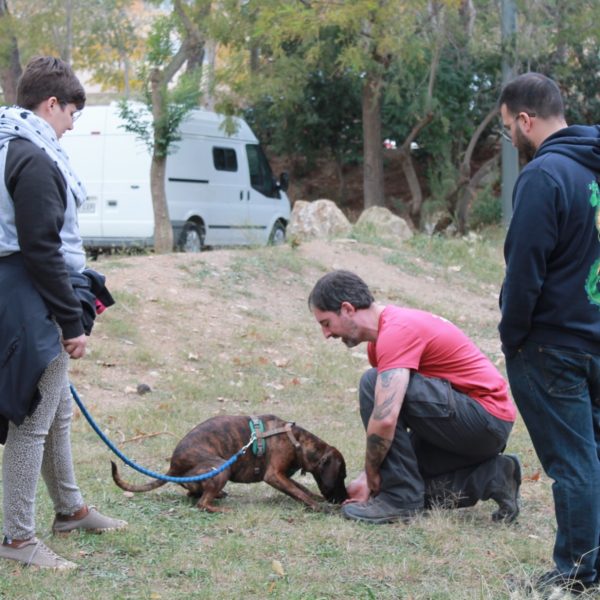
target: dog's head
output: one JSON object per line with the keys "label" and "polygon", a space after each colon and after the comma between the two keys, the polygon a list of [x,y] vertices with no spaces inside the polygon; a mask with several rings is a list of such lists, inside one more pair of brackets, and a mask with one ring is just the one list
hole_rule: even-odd
{"label": "dog's head", "polygon": [[346,475],[346,467],[344,459],[341,453],[335,447],[330,447],[322,456],[319,460],[317,468],[312,472],[321,493],[326,500],[332,503],[341,503],[348,498],[347,492],[344,482]]}

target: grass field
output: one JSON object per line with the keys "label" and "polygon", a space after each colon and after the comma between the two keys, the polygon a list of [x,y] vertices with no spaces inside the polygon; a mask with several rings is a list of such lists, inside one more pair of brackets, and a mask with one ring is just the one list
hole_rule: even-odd
{"label": "grass field", "polygon": [[[446,240],[419,237],[401,246],[371,239],[241,250],[216,250],[197,255],[105,257],[93,266],[105,273],[118,303],[98,319],[86,358],[72,365],[72,381],[102,428],[125,453],[147,468],[163,472],[176,442],[197,423],[216,414],[275,414],[299,423],[343,452],[351,479],[362,469],[364,437],[357,406],[357,382],[367,365],[363,347],[348,351],[338,342],[324,340],[306,305],[306,297],[317,278],[329,269],[343,267],[356,271],[369,282],[378,299],[432,310],[455,321],[474,338],[502,372],[503,364],[496,333],[498,292],[502,276],[501,231],[481,238]],[[540,468],[521,420],[517,421],[508,450],[518,454],[523,462],[522,513],[514,526],[492,524],[493,501],[457,511],[434,511],[408,525],[369,526],[343,520],[335,510],[329,514],[312,512],[263,483],[254,485],[228,484],[223,514],[206,514],[194,508],[183,489],[171,483],[153,492],[128,497],[111,482],[109,461],[112,455],[77,411],[73,424],[73,449],[79,483],[88,502],[130,523],[125,532],[52,538],[49,531],[53,515],[44,485],[39,483],[37,513],[38,533],[53,549],[81,566],[77,572],[63,574],[27,569],[5,562],[0,563],[0,599],[160,600],[274,598],[300,600],[367,599],[524,599],[524,591],[512,587],[550,568],[554,523],[550,484]],[[121,466],[122,475],[130,481],[143,482],[145,477]],[[134,392],[141,382],[153,390],[144,396]],[[297,476],[305,485],[317,490],[311,476]]]}

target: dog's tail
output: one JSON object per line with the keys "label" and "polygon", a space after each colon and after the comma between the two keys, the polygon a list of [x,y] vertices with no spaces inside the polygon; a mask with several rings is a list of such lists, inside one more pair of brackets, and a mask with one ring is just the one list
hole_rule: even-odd
{"label": "dog's tail", "polygon": [[117,486],[124,490],[134,492],[144,492],[156,489],[162,486],[167,482],[164,480],[155,479],[147,484],[135,485],[129,483],[123,480],[120,475],[116,464],[111,460],[112,477]]}

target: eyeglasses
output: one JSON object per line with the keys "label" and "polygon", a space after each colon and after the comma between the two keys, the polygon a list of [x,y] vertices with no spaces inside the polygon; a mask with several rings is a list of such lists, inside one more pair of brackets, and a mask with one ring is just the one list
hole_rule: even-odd
{"label": "eyeglasses", "polygon": [[[72,122],[74,122],[81,116],[82,112],[82,110],[76,110],[72,113],[71,114]],[[63,112],[69,103],[57,99],[57,100]]]}
{"label": "eyeglasses", "polygon": [[511,143],[512,143],[512,127],[515,122],[517,122],[520,117],[524,114],[528,115],[531,119],[537,116],[535,112],[531,112],[522,111],[508,124],[504,124],[501,120],[500,125],[500,134],[502,137],[504,139]]}

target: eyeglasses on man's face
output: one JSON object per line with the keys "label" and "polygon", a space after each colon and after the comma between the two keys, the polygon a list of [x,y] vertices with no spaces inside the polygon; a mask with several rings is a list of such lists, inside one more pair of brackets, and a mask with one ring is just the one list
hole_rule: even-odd
{"label": "eyeglasses on man's face", "polygon": [[513,120],[506,124],[501,120],[500,125],[500,133],[503,139],[507,140],[508,142],[512,143],[512,128],[513,124],[517,122],[521,116],[526,115],[532,118],[536,117],[536,113],[523,111],[516,115],[516,116]]}

